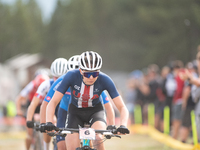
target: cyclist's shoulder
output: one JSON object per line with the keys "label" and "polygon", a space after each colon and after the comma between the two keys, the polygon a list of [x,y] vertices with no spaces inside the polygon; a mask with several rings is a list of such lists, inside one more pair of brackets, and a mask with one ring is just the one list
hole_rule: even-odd
{"label": "cyclist's shoulder", "polygon": [[63,77],[65,81],[66,79],[69,80],[70,78],[70,81],[74,79],[76,79],[80,76],[81,76],[79,69],[76,69],[68,71]]}
{"label": "cyclist's shoulder", "polygon": [[98,77],[101,82],[108,82],[112,81],[111,77],[105,73],[104,73],[100,71],[99,76],[100,77]]}
{"label": "cyclist's shoulder", "polygon": [[70,70],[65,74],[74,75],[79,75],[80,73],[79,69],[73,69],[75,70]]}

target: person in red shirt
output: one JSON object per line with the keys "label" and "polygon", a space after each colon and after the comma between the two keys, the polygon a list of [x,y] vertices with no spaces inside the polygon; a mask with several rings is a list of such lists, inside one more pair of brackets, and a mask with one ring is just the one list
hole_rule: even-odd
{"label": "person in red shirt", "polygon": [[176,139],[178,138],[179,130],[181,124],[182,112],[182,102],[183,102],[182,98],[184,86],[185,83],[183,79],[181,79],[181,74],[183,74],[185,70],[184,70],[182,61],[178,60],[174,61],[174,68],[173,72],[176,85],[176,89],[173,96],[172,105],[172,130],[172,137]]}

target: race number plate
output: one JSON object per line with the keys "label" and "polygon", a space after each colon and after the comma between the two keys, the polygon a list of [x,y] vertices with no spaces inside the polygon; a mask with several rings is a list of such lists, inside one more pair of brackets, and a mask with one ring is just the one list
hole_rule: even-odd
{"label": "race number plate", "polygon": [[81,128],[80,127],[79,132],[80,139],[84,139],[95,140],[95,130],[91,128]]}

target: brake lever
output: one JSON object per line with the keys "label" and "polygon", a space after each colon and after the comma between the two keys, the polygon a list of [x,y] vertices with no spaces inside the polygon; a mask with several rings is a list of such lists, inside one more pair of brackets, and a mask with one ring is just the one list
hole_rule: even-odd
{"label": "brake lever", "polygon": [[119,135],[113,135],[116,137],[121,138],[121,136]]}

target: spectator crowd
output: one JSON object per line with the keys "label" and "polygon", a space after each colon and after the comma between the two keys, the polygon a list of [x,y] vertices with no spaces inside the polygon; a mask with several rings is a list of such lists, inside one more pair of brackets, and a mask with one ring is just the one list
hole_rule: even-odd
{"label": "spectator crowd", "polygon": [[126,103],[129,110],[131,119],[131,123],[134,124],[135,122],[134,116],[137,115],[135,111],[136,106],[140,106],[142,114],[142,124],[148,124],[148,108],[149,104],[154,104],[155,112],[154,120],[155,120],[154,126],[158,131],[164,132],[164,119],[163,115],[165,106],[168,106],[170,111],[170,136],[185,143],[187,142],[192,135],[191,120],[191,111],[194,110],[195,114],[198,136],[200,136],[199,129],[200,104],[199,100],[200,96],[200,91],[198,87],[200,86],[200,80],[199,76],[200,70],[200,50],[197,50],[196,59],[189,62],[185,64],[180,60],[175,60],[170,62],[169,65],[164,66],[161,68],[156,64],[151,64],[147,66],[147,68],[140,70],[135,70],[131,72],[127,84],[128,90],[126,94]]}

